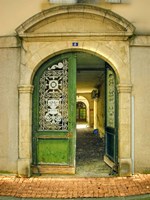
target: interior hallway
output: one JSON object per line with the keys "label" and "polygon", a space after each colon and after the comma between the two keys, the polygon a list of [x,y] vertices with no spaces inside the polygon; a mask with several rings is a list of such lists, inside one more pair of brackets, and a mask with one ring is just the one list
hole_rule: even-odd
{"label": "interior hallway", "polygon": [[106,177],[110,176],[111,170],[104,162],[103,160],[104,152],[104,139],[100,138],[98,135],[93,133],[93,129],[91,128],[79,128],[81,129],[77,129],[76,156],[76,176],[85,177]]}

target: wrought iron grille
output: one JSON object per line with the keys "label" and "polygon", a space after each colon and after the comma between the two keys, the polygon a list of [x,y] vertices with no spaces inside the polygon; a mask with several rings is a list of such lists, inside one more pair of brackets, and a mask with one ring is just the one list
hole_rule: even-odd
{"label": "wrought iron grille", "polygon": [[39,126],[40,130],[68,130],[68,62],[65,58],[63,61],[49,67],[45,70],[40,79],[39,84]]}

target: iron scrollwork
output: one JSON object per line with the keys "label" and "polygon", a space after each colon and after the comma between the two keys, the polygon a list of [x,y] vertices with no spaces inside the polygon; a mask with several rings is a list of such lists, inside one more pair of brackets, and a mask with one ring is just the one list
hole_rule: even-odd
{"label": "iron scrollwork", "polygon": [[39,82],[39,129],[42,130],[68,130],[68,62],[65,58],[64,60],[47,68],[42,75]]}
{"label": "iron scrollwork", "polygon": [[115,78],[114,73],[110,70],[109,69],[108,74],[107,85],[108,83],[107,92],[107,126],[110,127],[114,128],[115,126]]}

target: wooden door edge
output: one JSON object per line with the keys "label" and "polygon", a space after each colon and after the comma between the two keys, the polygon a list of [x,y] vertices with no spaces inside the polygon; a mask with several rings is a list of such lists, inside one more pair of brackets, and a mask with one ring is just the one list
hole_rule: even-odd
{"label": "wooden door edge", "polygon": [[104,161],[112,170],[112,172],[118,173],[118,164],[114,162],[106,155],[104,155]]}
{"label": "wooden door edge", "polygon": [[112,160],[111,161],[107,155],[104,155],[104,162],[111,168],[113,168],[115,164]]}
{"label": "wooden door edge", "polygon": [[67,174],[65,175],[69,174],[67,175],[71,174],[75,174],[75,167],[71,166],[57,166],[41,165],[33,165],[32,167],[31,165],[31,170],[33,174],[41,175],[44,174],[51,174],[55,175],[53,174],[58,175],[56,174],[62,175],[60,174],[64,175]]}

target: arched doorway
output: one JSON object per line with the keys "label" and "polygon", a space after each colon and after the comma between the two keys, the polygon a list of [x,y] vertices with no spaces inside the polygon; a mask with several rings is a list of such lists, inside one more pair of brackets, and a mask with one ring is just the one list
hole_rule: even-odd
{"label": "arched doorway", "polygon": [[[76,100],[77,104],[79,102],[83,102],[85,104],[86,108],[86,124],[84,123],[85,126],[91,126],[90,119],[90,114],[89,101],[88,102],[87,98],[83,97],[85,96],[79,95],[77,92]],[[77,125],[80,126],[80,124]]]}
{"label": "arched doorway", "polygon": [[[76,122],[87,122],[87,109],[85,103],[79,101],[76,103],[76,94],[82,91],[83,96],[86,94],[92,107],[93,99],[97,99],[98,103],[101,107],[101,111],[96,118],[101,120],[97,123],[101,129],[104,129],[104,135],[106,143],[104,145],[106,150],[104,154],[116,164],[117,164],[117,149],[118,145],[117,136],[117,128],[116,123],[118,121],[112,122],[117,116],[117,111],[114,103],[118,103],[115,97],[116,89],[116,81],[114,72],[107,63],[94,55],[82,52],[72,52],[58,55],[51,59],[50,59],[43,63],[36,73],[33,80],[34,90],[33,94],[32,107],[33,111],[32,120],[32,155],[33,173],[52,173],[60,171],[64,173],[75,173],[75,167],[76,159],[75,155],[76,149],[75,141],[76,135],[75,126],[76,128]],[[93,95],[92,87],[95,87],[96,83],[98,89],[102,95],[97,94]],[[80,71],[80,76],[82,76],[82,82],[78,76],[78,71]],[[76,72],[77,74],[77,92],[76,89]],[[102,108],[102,103],[106,105],[107,109],[103,106]],[[99,133],[96,138],[100,138]],[[109,124],[106,128],[107,121]],[[82,59],[86,56],[86,60]],[[105,92],[101,92],[103,88]],[[86,148],[82,151],[87,151]],[[83,67],[81,69],[81,62]],[[93,109],[100,109],[98,107]],[[90,160],[90,153],[89,156],[89,162]],[[88,78],[92,76],[92,79]],[[86,139],[84,143],[87,143]],[[101,155],[102,158],[105,155]],[[76,114],[76,120],[75,117],[75,112]]]}
{"label": "arched doorway", "polygon": [[87,110],[86,106],[83,102],[79,101],[81,102],[77,102],[76,105],[76,118],[77,122],[87,122]]}
{"label": "arched doorway", "polygon": [[[20,80],[18,88],[19,94],[19,146],[18,169],[18,174],[31,176],[31,167],[32,153],[31,148],[32,144],[31,140],[32,130],[32,93],[34,90],[33,85],[33,79],[38,68],[47,60],[57,55],[63,54],[64,52],[85,51],[98,56],[110,64],[118,78],[118,83],[117,88],[119,96],[119,142],[118,146],[119,152],[119,175],[130,175],[132,162],[131,157],[131,116],[130,118],[131,110],[131,90],[132,86],[131,82],[129,50],[129,44],[128,40],[134,33],[135,29],[131,23],[117,14],[99,7],[87,5],[77,5],[71,6],[65,5],[67,6],[58,6],[45,11],[43,11],[32,17],[18,27],[16,30],[18,37],[21,38],[22,43],[21,50],[20,75]],[[90,116],[93,111],[90,107]],[[76,26],[78,23],[78,30]]]}
{"label": "arched doorway", "polygon": [[[118,105],[117,92],[117,87],[116,89],[117,82],[117,78],[115,73],[111,66],[104,60],[94,55],[83,52],[76,52],[77,62],[77,93],[87,98],[89,103],[90,117],[90,121],[94,123],[94,127],[91,122],[91,129],[86,129],[85,126],[79,126],[85,129],[81,129],[77,129],[77,169],[78,175],[83,172],[94,176],[98,176],[104,175],[104,171],[107,171],[107,176],[110,172],[110,170],[107,170],[103,164],[105,154],[105,161],[109,161],[106,163],[112,166],[117,172],[118,158],[118,120],[117,122],[118,109],[116,105]],[[90,165],[90,172],[88,172],[88,165]],[[96,132],[96,135],[92,134]],[[78,169],[81,168],[81,172]],[[92,169],[94,173],[92,175]],[[93,132],[93,127],[95,130]]]}

